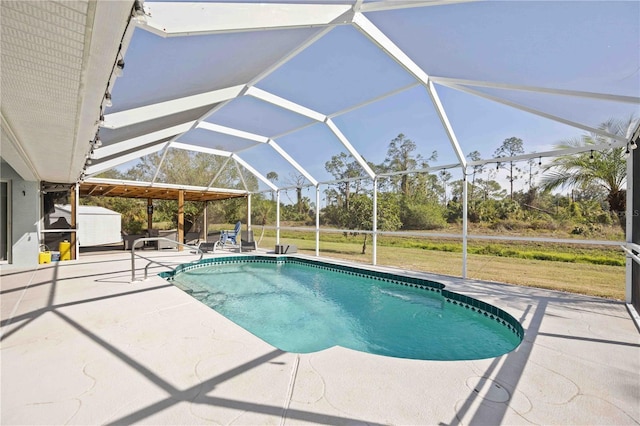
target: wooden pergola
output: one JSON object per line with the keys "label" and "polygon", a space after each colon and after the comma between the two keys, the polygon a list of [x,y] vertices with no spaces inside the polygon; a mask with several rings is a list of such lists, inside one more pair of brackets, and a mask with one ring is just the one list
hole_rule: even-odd
{"label": "wooden pergola", "polygon": [[145,199],[147,199],[148,230],[152,228],[153,218],[153,199],[168,200],[176,200],[178,204],[178,241],[182,242],[184,238],[184,201],[196,201],[203,202],[248,197],[248,191],[230,189],[208,188],[158,183],[147,183],[127,181],[120,181],[107,179],[101,180],[93,179],[78,184],[78,197],[99,196]]}
{"label": "wooden pergola", "polygon": [[244,191],[236,191],[217,189],[205,189],[190,187],[172,185],[158,184],[148,185],[150,184],[93,182],[86,181],[79,184],[79,194],[81,197],[88,196],[103,196],[129,198],[173,200],[179,200],[181,193],[184,201],[202,201],[200,202],[246,197],[247,193]]}

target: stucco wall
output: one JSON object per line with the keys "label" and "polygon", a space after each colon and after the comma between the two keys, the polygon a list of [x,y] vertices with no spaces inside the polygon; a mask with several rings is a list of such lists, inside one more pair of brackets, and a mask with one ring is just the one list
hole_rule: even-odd
{"label": "stucco wall", "polygon": [[11,229],[11,263],[18,266],[29,266],[38,264],[39,243],[37,233],[37,225],[39,220],[40,202],[39,183],[35,181],[26,181],[20,177],[10,165],[0,159],[0,177],[11,182],[11,192],[9,197],[11,201],[12,224]]}

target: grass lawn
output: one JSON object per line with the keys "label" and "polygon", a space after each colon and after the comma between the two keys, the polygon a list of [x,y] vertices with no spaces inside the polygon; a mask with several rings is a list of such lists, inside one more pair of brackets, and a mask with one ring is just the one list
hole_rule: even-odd
{"label": "grass lawn", "polygon": [[[565,291],[620,300],[625,298],[625,266],[617,266],[544,260],[537,260],[477,254],[468,254],[467,275],[470,278]],[[377,261],[378,265],[456,276],[462,276],[462,253],[416,248],[378,246]],[[371,246],[367,246],[367,254],[361,255],[362,238],[350,242],[338,241],[323,241],[321,234],[320,251],[321,256],[368,264],[372,263]],[[296,238],[291,235],[281,236],[281,242],[297,245],[299,252],[313,255],[315,251],[315,239]],[[275,247],[275,237],[265,234],[260,247]],[[256,228],[256,240],[259,236],[259,232]]]}

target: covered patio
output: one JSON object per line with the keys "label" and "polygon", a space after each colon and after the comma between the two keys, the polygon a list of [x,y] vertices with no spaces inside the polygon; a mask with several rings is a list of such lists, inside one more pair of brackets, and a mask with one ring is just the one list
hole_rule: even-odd
{"label": "covered patio", "polygon": [[[78,185],[78,193],[79,197],[95,196],[100,197],[113,197],[143,199],[147,201],[147,233],[138,235],[123,235],[124,249],[130,249],[134,239],[146,236],[151,236],[149,232],[153,229],[153,200],[174,200],[178,203],[177,230],[175,241],[186,242],[187,236],[185,229],[184,212],[184,201],[204,202],[204,229],[192,239],[206,241],[207,237],[206,225],[207,209],[207,202],[246,197],[249,203],[248,212],[250,208],[250,195],[246,191],[229,189],[225,190],[209,188],[205,189],[191,186],[166,184],[154,185],[150,183],[105,179],[96,179],[90,183],[85,181]],[[247,223],[250,228],[250,215]],[[182,250],[182,246],[177,246],[178,250]]]}
{"label": "covered patio", "polygon": [[[1,126],[2,248],[0,263],[2,424],[558,424],[640,424],[640,317],[640,166],[640,99],[637,3],[561,2],[397,1],[393,0],[168,2],[160,1],[2,1],[2,97]],[[315,233],[315,257],[320,257],[320,209],[328,205],[330,188],[362,182],[373,211],[351,228],[329,230],[372,235],[371,269],[433,279],[456,291],[498,306],[522,323],[526,334],[517,349],[500,357],[470,361],[424,361],[377,356],[336,347],[309,354],[288,353],[271,346],[154,274],[166,269],[152,266],[149,280],[131,282],[132,269],[140,275],[147,264],[125,252],[85,252],[75,260],[38,265],[48,188],[71,188],[72,206],[86,195],[155,199],[206,201],[247,197],[247,230],[251,229],[251,197],[271,195],[276,211],[275,240],[280,243],[280,208],[289,191],[308,194],[313,223],[302,230]],[[625,301],[620,301],[471,279],[467,273],[469,179],[479,166],[496,173],[506,164],[528,163],[530,171],[559,156],[582,155],[587,162],[608,149],[624,156],[626,208],[615,212],[625,226],[624,237],[614,241],[540,238],[544,242],[617,245],[624,251]],[[385,183],[411,175],[429,176],[445,171],[460,180],[461,258],[459,277],[378,266],[375,242],[384,234],[376,214]],[[421,161],[386,169],[389,143],[409,129]],[[502,154],[490,144],[520,134],[529,143],[523,153]],[[171,265],[192,261],[196,254],[177,251],[144,253],[146,257]],[[556,143],[584,132],[592,136],[594,144],[559,148]],[[628,117],[629,128],[622,132],[601,126],[613,117]],[[351,161],[338,178],[330,173],[332,160]],[[532,239],[504,234],[488,238]],[[152,208],[148,209],[148,228],[152,227]]]}

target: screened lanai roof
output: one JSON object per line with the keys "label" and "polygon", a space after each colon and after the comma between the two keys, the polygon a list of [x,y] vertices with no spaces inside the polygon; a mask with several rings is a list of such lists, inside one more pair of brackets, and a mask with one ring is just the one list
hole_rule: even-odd
{"label": "screened lanai roof", "polygon": [[[344,151],[359,163],[361,176],[375,176],[368,163],[383,163],[389,142],[400,133],[414,142],[424,159],[438,153],[429,163],[432,170],[472,165],[467,155],[476,150],[488,162],[504,139],[514,136],[522,139],[526,153],[520,159],[555,155],[558,142],[592,131],[603,135],[614,145],[624,145],[631,135],[613,135],[599,129],[600,124],[612,118],[638,117],[640,109],[640,2],[562,2],[386,1],[267,1],[255,2],[131,2],[132,20],[112,16],[121,29],[120,43],[112,43],[112,75],[103,87],[110,98],[92,106],[97,123],[101,106],[105,120],[98,130],[99,143],[86,143],[87,159],[75,176],[90,182],[92,178],[113,169],[123,172],[137,167],[151,168],[147,156],[155,154],[151,183],[216,187],[226,184],[216,179],[220,168],[234,168],[256,177],[261,191],[288,186],[286,176],[303,176],[305,186],[334,180],[324,167],[331,157]],[[162,173],[171,150],[198,152],[218,168],[181,182]],[[275,171],[281,178],[275,184],[265,177]]]}

